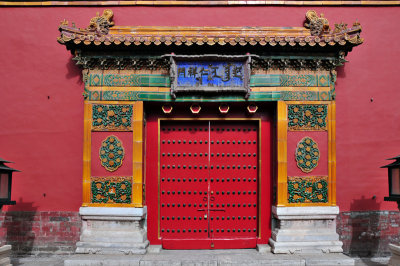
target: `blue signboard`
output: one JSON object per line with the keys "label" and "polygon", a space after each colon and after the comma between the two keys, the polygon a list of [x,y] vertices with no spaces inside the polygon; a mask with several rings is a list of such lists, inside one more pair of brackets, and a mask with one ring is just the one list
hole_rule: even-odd
{"label": "blue signboard", "polygon": [[228,87],[244,87],[245,71],[244,62],[233,62],[203,61],[199,62],[187,61],[176,61],[177,69],[176,68],[177,88],[182,87],[221,87],[219,88]]}

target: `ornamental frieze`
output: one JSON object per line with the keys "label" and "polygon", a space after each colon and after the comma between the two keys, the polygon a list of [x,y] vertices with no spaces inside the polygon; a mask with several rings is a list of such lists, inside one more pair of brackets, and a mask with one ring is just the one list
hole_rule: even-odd
{"label": "ornamental frieze", "polygon": [[292,76],[286,75],[281,75],[281,84],[284,84],[281,86],[301,86],[303,87],[316,85],[315,77],[312,75],[296,75]]}
{"label": "ornamental frieze", "polygon": [[[85,55],[77,52],[73,59],[77,65],[85,69],[96,69],[107,70],[111,69],[126,70],[168,70],[171,64],[167,57],[163,56],[148,58],[129,56],[119,56],[111,54],[106,57],[101,58],[97,56]],[[337,58],[323,57],[319,57],[311,58],[307,57],[293,58],[282,56],[279,58],[273,58],[261,55],[256,57],[252,57],[251,68],[254,69],[262,69],[266,70],[270,69],[283,70],[325,70],[330,71],[345,63],[344,54],[341,52]]]}
{"label": "ornamental frieze", "polygon": [[344,54],[340,53],[338,57],[334,58],[328,57],[316,57],[312,58],[308,57],[304,57],[292,58],[283,56],[279,58],[274,57],[270,57],[261,55],[253,58],[251,65],[253,69],[262,69],[266,70],[270,69],[289,70],[327,70],[329,71],[334,69],[338,66],[345,64]]}
{"label": "ornamental frieze", "polygon": [[[129,75],[113,74],[99,74],[90,74],[88,78],[88,85],[92,87],[102,87],[100,86],[112,87],[170,87],[170,77],[166,75],[156,74],[133,74]],[[256,74],[250,76],[249,86],[252,87],[328,87],[331,85],[331,75],[304,74],[300,75],[274,74]],[[213,77],[210,73],[202,73],[209,70],[199,67],[189,67],[185,72],[181,72],[183,68],[178,69],[178,85],[183,86],[188,84],[179,84],[185,82],[191,85],[198,83],[203,87],[206,83],[210,83]],[[225,82],[230,79],[242,82],[243,80],[243,75],[234,74],[234,68],[229,69],[225,69],[222,75],[215,71],[214,76],[218,77],[220,81]],[[230,84],[230,86],[242,86],[242,84]],[[227,79],[226,73],[230,75]],[[189,81],[191,77],[194,81]]]}
{"label": "ornamental frieze", "polygon": [[101,164],[105,169],[111,172],[116,171],[122,164],[125,155],[123,145],[122,147],[122,143],[116,136],[110,135],[112,136],[109,136],[102,142],[101,147],[99,153]]}
{"label": "ornamental frieze", "polygon": [[328,202],[328,176],[310,176],[308,177],[288,177],[288,203],[324,203]]}
{"label": "ornamental frieze", "polygon": [[155,74],[132,74],[128,75],[114,74],[90,74],[89,81],[89,86],[95,86],[93,87],[101,86],[114,87],[112,86],[125,87],[170,87],[170,82],[169,77],[165,75]]}
{"label": "ornamental frieze", "polygon": [[306,130],[310,131],[312,130],[323,131],[327,131],[327,114],[328,112],[327,105],[323,104],[318,105],[310,104],[297,104],[293,105],[288,105],[288,130],[294,131],[297,130]]}
{"label": "ornamental frieze", "polygon": [[92,106],[92,131],[132,131],[132,118],[133,110],[131,105],[98,105],[96,104]]}
{"label": "ornamental frieze", "polygon": [[78,51],[73,59],[77,65],[85,69],[101,69],[105,70],[109,69],[128,70],[150,70],[169,69],[170,63],[167,58],[159,57],[151,58],[147,57],[127,56],[118,56],[110,55],[106,57],[102,57],[86,55],[82,55]]}
{"label": "ornamental frieze", "polygon": [[[172,99],[170,92],[154,91],[146,91],[144,87],[142,91],[134,91],[112,90],[108,91],[96,90],[85,90],[84,95],[85,99],[91,101],[171,101]],[[328,91],[268,91],[264,92],[250,92],[248,101],[322,101],[328,101],[332,99],[332,94]],[[243,96],[229,95],[222,95],[215,97],[208,97],[205,95],[199,97],[185,96],[184,95],[176,99],[176,102],[193,102],[193,100],[207,102],[219,102],[223,101],[236,102],[242,102],[246,101]]]}
{"label": "ornamental frieze", "polygon": [[132,200],[132,177],[91,177],[91,203],[125,203],[129,204]]}
{"label": "ornamental frieze", "polygon": [[317,143],[311,138],[309,137],[305,137],[300,141],[298,143],[297,148],[295,152],[295,157],[297,164],[297,165],[302,171],[306,173],[310,173],[312,171],[317,167],[320,156],[320,154]]}
{"label": "ornamental frieze", "polygon": [[317,100],[319,92],[313,91],[282,91],[281,94],[281,100],[286,101],[308,101]]}
{"label": "ornamental frieze", "polygon": [[331,76],[329,75],[304,74],[300,75],[275,74],[274,74],[254,74],[256,75],[251,75],[250,80],[250,87],[318,87],[316,86],[323,87],[329,87],[331,83]]}

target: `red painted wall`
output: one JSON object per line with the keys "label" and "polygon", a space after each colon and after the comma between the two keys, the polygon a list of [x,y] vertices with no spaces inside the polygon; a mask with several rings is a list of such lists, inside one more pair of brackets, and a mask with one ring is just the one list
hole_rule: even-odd
{"label": "red painted wall", "polygon": [[[0,102],[0,157],[16,162],[13,166],[23,172],[16,173],[13,183],[13,197],[19,204],[8,208],[14,210],[40,210],[77,211],[81,203],[83,123],[83,86],[80,76],[80,71],[71,60],[71,55],[64,47],[56,42],[58,24],[65,18],[84,28],[96,12],[105,9],[100,7],[60,7],[56,8],[0,8],[2,23],[1,35]],[[338,70],[337,93],[337,200],[342,211],[352,210],[397,209],[394,203],[383,202],[383,197],[387,195],[387,170],[378,168],[387,163],[384,159],[400,154],[400,113],[398,109],[398,90],[397,82],[400,33],[398,27],[400,7],[316,7],[315,11],[324,13],[332,24],[343,21],[350,24],[358,19],[363,27],[364,44],[354,49],[347,58],[350,62]],[[116,25],[257,26],[302,26],[306,11],[311,7],[113,7]]]}

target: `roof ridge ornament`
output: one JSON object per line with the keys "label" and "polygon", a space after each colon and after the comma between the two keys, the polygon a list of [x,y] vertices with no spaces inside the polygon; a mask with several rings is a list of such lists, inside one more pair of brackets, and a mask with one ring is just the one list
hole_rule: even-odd
{"label": "roof ridge ornament", "polygon": [[320,16],[319,18],[315,10],[310,10],[306,12],[306,16],[307,22],[303,23],[305,27],[310,29],[312,37],[313,36],[320,36],[323,34],[328,34],[330,29],[329,22],[324,16],[321,12]]}
{"label": "roof ridge ornament", "polygon": [[98,12],[96,13],[96,17],[94,17],[90,20],[90,24],[87,28],[88,31],[95,32],[99,35],[104,35],[108,34],[109,30],[110,27],[114,26],[113,17],[113,11],[109,9],[105,9],[100,17]]}

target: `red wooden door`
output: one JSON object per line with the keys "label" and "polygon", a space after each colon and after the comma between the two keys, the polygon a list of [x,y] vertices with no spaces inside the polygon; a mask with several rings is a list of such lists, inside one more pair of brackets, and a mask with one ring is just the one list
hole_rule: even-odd
{"label": "red wooden door", "polygon": [[258,124],[253,122],[229,122],[211,121],[210,126],[210,195],[209,217],[210,221],[210,236],[213,242],[214,248],[251,248],[256,246],[257,230],[258,174]]}
{"label": "red wooden door", "polygon": [[[208,122],[165,122],[161,124],[160,137],[160,176],[161,206],[160,210],[161,236],[163,240],[163,246],[167,248],[185,248],[188,240],[193,249],[199,244],[199,248],[208,248],[209,230],[209,224],[206,216],[206,212],[201,210],[208,208],[209,164],[208,160],[209,152],[209,135]],[[197,240],[197,243],[192,242],[191,240]]]}
{"label": "red wooden door", "polygon": [[160,131],[160,221],[162,243],[164,248],[177,249],[239,248],[252,248],[256,247],[258,212],[258,178],[259,174],[258,157],[258,123],[254,121],[231,121],[211,120],[209,121],[162,121]]}

